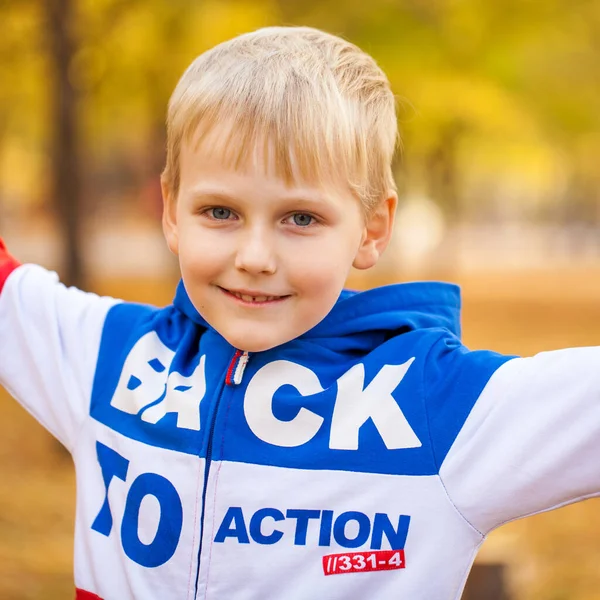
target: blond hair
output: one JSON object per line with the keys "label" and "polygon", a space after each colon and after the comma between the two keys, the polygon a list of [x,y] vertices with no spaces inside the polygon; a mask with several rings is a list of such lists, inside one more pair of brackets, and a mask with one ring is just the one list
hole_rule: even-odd
{"label": "blond hair", "polygon": [[219,126],[219,136],[211,136],[211,152],[220,152],[225,161],[237,168],[258,150],[274,161],[276,174],[288,183],[296,180],[321,181],[334,175],[343,177],[368,212],[395,187],[391,165],[398,135],[394,97],[387,78],[373,58],[354,45],[336,36],[309,27],[269,27],[242,35],[220,44],[197,57],[180,79],[170,99],[167,120],[167,156],[163,179],[170,193],[177,197],[180,182],[179,161],[182,144],[194,141],[200,144]]}

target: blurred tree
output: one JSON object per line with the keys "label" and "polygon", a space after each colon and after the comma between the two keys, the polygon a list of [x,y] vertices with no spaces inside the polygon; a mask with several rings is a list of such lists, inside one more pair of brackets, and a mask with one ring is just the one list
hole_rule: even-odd
{"label": "blurred tree", "polygon": [[81,158],[78,119],[78,94],[70,78],[70,67],[78,49],[73,34],[74,7],[73,0],[43,0],[44,21],[50,54],[51,78],[49,83],[52,87],[53,126],[51,148],[53,187],[52,191],[53,199],[59,219],[60,239],[64,241],[65,248],[64,271],[63,279],[66,284],[85,287],[81,240],[82,195],[81,190]]}
{"label": "blurred tree", "polygon": [[8,213],[31,187],[31,172],[25,173],[33,160],[25,169],[20,159],[26,152],[27,144],[14,142],[25,139],[32,140],[39,148],[40,132],[45,115],[40,110],[39,99],[33,100],[33,94],[39,90],[42,77],[38,77],[40,64],[36,59],[39,54],[40,48],[36,19],[37,0],[23,0],[16,5],[6,0],[0,0],[0,21],[2,25],[2,34],[0,38],[0,125],[0,211]]}
{"label": "blurred tree", "polygon": [[[82,99],[80,160],[86,172],[84,206],[130,203],[163,166],[164,116],[169,93],[184,68],[199,52],[235,34],[267,24],[309,24],[344,35],[373,54],[390,76],[394,89],[408,96],[409,102],[399,98],[401,127],[408,146],[405,176],[409,183],[432,193],[450,216],[480,209],[465,202],[465,180],[479,179],[491,188],[506,178],[506,170],[528,172],[537,154],[552,155],[577,192],[583,217],[590,214],[589,204],[598,201],[599,174],[588,158],[600,149],[600,70],[600,8],[594,0],[549,0],[545,3],[517,0],[461,0],[347,1],[342,11],[333,0],[171,0],[80,0],[71,6],[70,26],[64,13],[53,31],[70,35],[72,56],[67,71],[62,57],[63,77],[51,76]],[[19,56],[22,77],[15,78],[14,57],[1,66],[15,80],[16,88],[33,85],[36,61]],[[58,5],[58,0],[0,0],[3,11],[17,14],[28,4]],[[10,112],[10,120],[23,117],[26,104],[16,103]],[[28,89],[29,107],[37,102],[36,116],[44,110],[38,97]],[[528,146],[531,156],[521,157],[515,160],[512,148]],[[22,47],[39,45],[34,34],[19,38]],[[3,86],[0,96],[16,99],[12,86]],[[439,178],[432,190],[428,180]],[[549,165],[547,177],[556,177]],[[56,43],[52,55],[58,60]]]}

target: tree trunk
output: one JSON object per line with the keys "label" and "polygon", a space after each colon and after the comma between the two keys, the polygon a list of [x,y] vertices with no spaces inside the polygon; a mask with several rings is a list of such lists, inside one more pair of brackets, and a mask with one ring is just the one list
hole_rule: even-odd
{"label": "tree trunk", "polygon": [[69,68],[76,50],[76,46],[73,36],[74,0],[43,0],[45,11],[45,20],[52,72],[51,77],[52,92],[51,107],[51,117],[53,122],[52,143],[52,198],[59,222],[60,237],[64,245],[64,254],[62,280],[67,284],[84,287],[84,271],[82,259],[81,236],[81,168],[78,144],[77,105],[78,95],[69,78]]}
{"label": "tree trunk", "polygon": [[501,564],[475,564],[470,575],[461,600],[510,600],[511,596],[506,585],[505,566]]}

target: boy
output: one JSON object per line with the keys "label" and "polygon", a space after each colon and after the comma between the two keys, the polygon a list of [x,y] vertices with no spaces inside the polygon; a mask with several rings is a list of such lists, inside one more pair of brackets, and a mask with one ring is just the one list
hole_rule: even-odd
{"label": "boy", "polygon": [[459,598],[475,553],[488,532],[507,521],[598,494],[600,487],[600,348],[570,349],[522,359],[466,349],[459,340],[459,292],[455,286],[436,283],[403,284],[356,293],[341,290],[351,265],[363,270],[375,264],[389,240],[397,200],[390,167],[396,136],[394,99],[385,76],[370,57],[341,39],[309,28],[269,28],[235,38],[200,56],[183,75],[169,104],[167,165],[163,176],[164,228],[168,246],[179,258],[182,276],[173,305],[163,309],[118,302],[62,287],[53,275],[36,266],[21,266],[3,249],[0,256],[0,382],[73,452],[78,485],[74,575],[80,599],[409,599],[442,600]]}

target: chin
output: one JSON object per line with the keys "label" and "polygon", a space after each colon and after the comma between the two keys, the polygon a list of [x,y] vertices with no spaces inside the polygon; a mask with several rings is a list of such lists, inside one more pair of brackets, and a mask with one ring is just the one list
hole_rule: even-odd
{"label": "chin", "polygon": [[253,344],[254,343],[236,345],[235,347],[241,350],[252,354],[255,353],[267,351],[280,345],[285,342],[278,342],[280,343],[275,343]]}
{"label": "chin", "polygon": [[271,340],[241,339],[237,338],[233,339],[227,337],[227,341],[236,349],[250,353],[254,353],[263,352],[271,349],[283,344],[288,340],[283,339]]}

